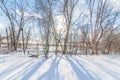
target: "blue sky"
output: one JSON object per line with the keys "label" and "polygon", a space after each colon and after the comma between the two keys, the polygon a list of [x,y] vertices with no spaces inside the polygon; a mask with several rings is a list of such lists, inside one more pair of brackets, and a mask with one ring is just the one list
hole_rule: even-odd
{"label": "blue sky", "polygon": [[[9,26],[7,18],[5,16],[3,16],[3,13],[0,8],[0,34],[2,34],[5,35],[5,27]],[[81,11],[81,8],[82,10],[85,10],[87,15],[87,6],[85,5],[85,0],[79,0],[80,1],[80,3],[78,3],[78,5],[80,7],[76,8],[76,15],[74,17],[74,19],[77,18],[79,11]],[[119,7],[120,1],[119,0],[109,0],[113,5],[115,7],[115,9],[119,10],[118,6]],[[37,14],[33,14],[33,12],[31,10],[27,10],[28,12],[26,12],[28,15],[35,15],[35,16],[39,16]],[[59,15],[55,17],[59,17],[57,19],[59,19],[58,21],[60,21],[60,23],[62,22],[61,19],[62,18],[61,15]],[[32,0],[28,0],[31,6],[33,2],[32,2]],[[64,25],[58,24],[59,27],[60,29],[60,26],[63,26]],[[10,0],[13,1],[13,0]],[[25,1],[25,0],[22,1]],[[62,28],[62,27],[61,27]],[[37,30],[37,29],[36,30]]]}

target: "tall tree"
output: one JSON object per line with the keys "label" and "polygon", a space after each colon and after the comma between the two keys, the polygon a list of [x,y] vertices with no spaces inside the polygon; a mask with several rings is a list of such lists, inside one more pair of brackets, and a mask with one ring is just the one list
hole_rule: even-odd
{"label": "tall tree", "polygon": [[16,0],[9,1],[11,0],[7,1],[8,0],[0,0],[1,6],[1,10],[2,10],[4,14],[2,15],[5,15],[8,20],[8,25],[9,25],[7,30],[6,31],[8,37],[10,38],[8,42],[10,41],[10,49],[13,50],[17,50],[19,40],[21,33],[22,31],[23,33],[23,27],[26,25],[30,18],[26,18],[25,16],[26,16],[25,12],[27,9],[26,10],[27,6],[27,5],[25,1],[21,0],[18,1]]}
{"label": "tall tree", "polygon": [[91,42],[92,54],[97,54],[98,52],[98,48],[99,42],[101,39],[106,29],[110,27],[116,23],[116,21],[118,14],[114,9],[111,3],[107,0],[86,0],[87,6],[88,6],[89,14],[88,16],[87,14],[88,23],[89,21],[90,32],[91,40],[90,40]]}
{"label": "tall tree", "polygon": [[63,50],[63,55],[65,55],[67,51],[68,42],[68,38],[70,33],[70,31],[73,21],[72,21],[74,13],[74,10],[78,2],[78,0],[63,0],[63,9],[62,7],[63,11],[62,12],[65,19],[65,23],[66,29],[64,41]]}

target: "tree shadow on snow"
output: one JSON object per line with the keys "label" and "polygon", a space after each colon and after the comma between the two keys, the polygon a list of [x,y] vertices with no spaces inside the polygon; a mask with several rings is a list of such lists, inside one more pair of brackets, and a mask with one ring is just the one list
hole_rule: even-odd
{"label": "tree shadow on snow", "polygon": [[104,70],[105,73],[109,74],[109,75],[117,80],[120,80],[120,74],[115,72],[115,71],[112,70],[108,68],[110,66],[107,67],[102,64],[95,62],[94,62],[96,66],[99,66],[97,67],[103,70]]}
{"label": "tree shadow on snow", "polygon": [[[15,80],[19,79],[19,77],[28,72],[30,71],[28,70],[31,70],[33,68],[34,64],[38,63],[34,61],[36,61],[36,58],[35,60],[31,59],[29,59],[31,60],[27,62],[24,68],[13,75],[9,77],[10,78],[6,80]],[[22,68],[24,66],[23,64]]]}
{"label": "tree shadow on snow", "polygon": [[59,76],[58,71],[58,65],[61,58],[60,56],[56,56],[52,63],[51,64],[50,68],[47,70],[49,71],[47,71],[40,76],[39,76],[37,80],[44,80],[42,79],[49,80],[59,80],[59,78],[58,74]]}
{"label": "tree shadow on snow", "polygon": [[[0,78],[2,78],[8,75],[12,72],[18,69],[29,62],[31,60],[28,60],[24,62],[17,65],[13,64],[10,66],[4,71],[0,73]],[[14,65],[15,65],[15,66],[14,67]]]}
{"label": "tree shadow on snow", "polygon": [[[95,79],[100,80],[100,78],[96,78],[90,73],[89,72],[89,71],[85,69],[85,68],[81,63],[76,60],[71,58],[68,56],[66,56],[67,61],[69,62],[72,68],[76,74],[79,79],[82,80],[97,80]],[[79,66],[76,65],[78,64]],[[77,64],[75,64],[76,62]],[[74,61],[75,61],[75,62],[74,63]],[[94,69],[94,66],[93,67]]]}
{"label": "tree shadow on snow", "polygon": [[42,60],[38,61],[33,67],[21,80],[29,80],[32,75],[34,75],[35,72],[41,67],[43,63],[47,61],[47,60],[53,56],[49,56],[51,57],[48,57],[48,59]]}

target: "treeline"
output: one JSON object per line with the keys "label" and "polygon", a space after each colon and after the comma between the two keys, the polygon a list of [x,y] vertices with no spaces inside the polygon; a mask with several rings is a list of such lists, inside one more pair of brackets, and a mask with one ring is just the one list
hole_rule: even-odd
{"label": "treeline", "polygon": [[[114,53],[120,53],[120,42],[119,19],[119,13],[120,15],[119,9],[120,8],[116,9],[113,3],[108,0],[85,0],[85,2],[84,3],[79,0],[0,0],[0,8],[2,12],[2,17],[3,15],[5,19],[7,19],[6,23],[7,27],[5,31],[6,31],[6,37],[8,49],[10,51],[19,49],[18,48],[20,43],[22,43],[22,48],[25,55],[25,51],[28,47],[29,42],[31,38],[35,38],[36,42],[37,49],[39,50],[39,44],[44,44],[43,46],[43,50],[46,57],[48,56],[51,47],[50,44],[54,44],[55,46],[55,54],[57,55],[59,50],[60,51],[61,51],[63,55],[76,52],[76,50],[83,50],[84,54],[92,54],[90,55],[105,53],[105,54]],[[33,34],[36,32],[33,28],[36,28],[38,32],[37,34]]]}

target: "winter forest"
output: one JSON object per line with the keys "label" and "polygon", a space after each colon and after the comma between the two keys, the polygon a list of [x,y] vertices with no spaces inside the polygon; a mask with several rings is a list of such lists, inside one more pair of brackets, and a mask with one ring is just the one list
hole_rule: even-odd
{"label": "winter forest", "polygon": [[120,4],[120,0],[0,0],[0,80],[120,80]]}

